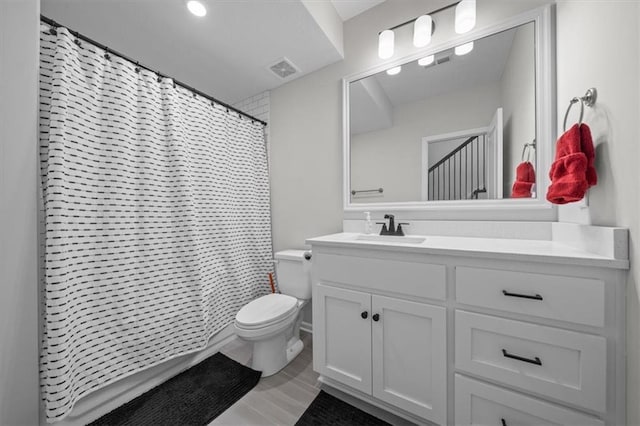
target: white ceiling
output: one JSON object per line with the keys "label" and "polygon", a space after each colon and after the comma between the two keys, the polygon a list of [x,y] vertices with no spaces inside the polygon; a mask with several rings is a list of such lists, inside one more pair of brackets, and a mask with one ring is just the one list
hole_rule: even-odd
{"label": "white ceiling", "polygon": [[[315,13],[322,6],[339,21],[333,2],[344,16],[352,16],[378,4],[382,0],[324,0],[307,7],[302,0],[203,0],[209,12],[203,19],[189,14],[184,0],[41,0],[42,14],[148,66],[230,104],[274,87],[342,59],[342,46],[335,46],[336,36],[327,32],[330,26],[323,25],[319,18],[327,13]],[[268,68],[284,57],[291,61],[301,71],[284,80],[272,73]]]}
{"label": "white ceiling", "polygon": [[346,21],[357,15],[387,0],[331,0],[331,2],[342,19],[344,21]]}

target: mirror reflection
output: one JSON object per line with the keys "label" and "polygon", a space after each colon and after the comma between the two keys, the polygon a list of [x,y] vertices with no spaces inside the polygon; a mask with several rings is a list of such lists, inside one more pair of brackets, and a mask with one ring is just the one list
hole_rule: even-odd
{"label": "mirror reflection", "polygon": [[[536,151],[535,80],[535,44],[534,23],[531,22],[416,61],[349,83],[350,145],[350,187],[352,203],[404,202],[535,197],[535,185],[518,186],[519,190],[512,192],[515,179],[535,180]],[[528,175],[524,176],[520,165],[527,162]]]}

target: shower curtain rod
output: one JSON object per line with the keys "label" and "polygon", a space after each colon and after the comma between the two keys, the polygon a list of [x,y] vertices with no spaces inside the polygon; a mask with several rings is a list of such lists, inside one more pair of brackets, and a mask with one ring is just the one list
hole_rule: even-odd
{"label": "shower curtain rod", "polygon": [[[55,28],[63,27],[67,29],[72,35],[79,39],[103,49],[108,54],[113,54],[134,64],[138,67],[143,68],[156,74],[158,77],[171,78],[170,76],[164,75],[157,71],[136,61],[131,58],[100,43],[49,18],[43,15],[40,15],[40,19],[45,23],[50,25]],[[260,123],[264,126],[267,126],[267,122],[263,121],[207,94],[184,83],[172,78],[174,83],[190,91],[224,107],[228,110],[232,110],[245,117],[253,121]]]}

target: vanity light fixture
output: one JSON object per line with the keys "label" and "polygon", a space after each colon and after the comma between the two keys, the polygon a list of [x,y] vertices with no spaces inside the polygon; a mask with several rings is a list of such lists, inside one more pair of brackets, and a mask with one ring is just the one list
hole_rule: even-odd
{"label": "vanity light fixture", "polygon": [[432,19],[430,15],[422,15],[415,20],[414,26],[413,43],[415,47],[423,47],[427,45],[431,42],[431,39],[433,27],[433,23]]}
{"label": "vanity light fixture", "polygon": [[393,30],[386,30],[379,33],[378,56],[382,59],[387,59],[393,56],[394,50],[394,38],[395,38]]}
{"label": "vanity light fixture", "polygon": [[401,66],[398,66],[391,68],[386,71],[387,74],[391,76],[399,74],[401,71]]}
{"label": "vanity light fixture", "polygon": [[476,0],[463,0],[458,3],[455,12],[455,32],[459,34],[463,34],[468,32],[473,29],[476,23]]}
{"label": "vanity light fixture", "polygon": [[456,33],[461,34],[465,33],[473,29],[476,23],[476,0],[460,0],[441,8],[419,16],[415,18],[380,32],[378,42],[378,55],[380,59],[387,59],[392,57],[394,53],[394,30],[412,23],[414,24],[413,41],[414,46],[420,48],[428,45],[431,41],[432,35],[435,30],[435,23],[432,16],[437,13],[456,6],[455,11],[455,29]]}
{"label": "vanity light fixture", "polygon": [[425,67],[434,63],[435,59],[435,55],[429,55],[418,60],[418,65]]}
{"label": "vanity light fixture", "polygon": [[205,7],[203,3],[197,0],[189,0],[187,3],[187,7],[190,12],[196,16],[200,17],[204,17],[207,13],[206,7]]}
{"label": "vanity light fixture", "polygon": [[460,56],[465,55],[469,53],[473,50],[474,46],[474,42],[472,41],[455,47],[454,51],[457,56]]}

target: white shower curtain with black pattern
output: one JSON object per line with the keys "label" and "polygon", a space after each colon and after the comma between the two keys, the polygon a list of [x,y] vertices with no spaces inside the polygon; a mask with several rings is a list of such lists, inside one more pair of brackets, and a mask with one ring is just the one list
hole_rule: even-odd
{"label": "white shower curtain with black pattern", "polygon": [[65,418],[80,397],[124,377],[177,356],[202,349],[210,337],[230,323],[242,305],[268,291],[268,274],[273,269],[267,162],[263,126],[197,95],[129,62],[85,42],[78,42],[64,27],[52,32],[48,25],[41,24],[41,105],[40,144],[45,223],[45,254],[46,260],[43,308],[44,333],[41,357],[41,384],[47,419],[50,423]]}

